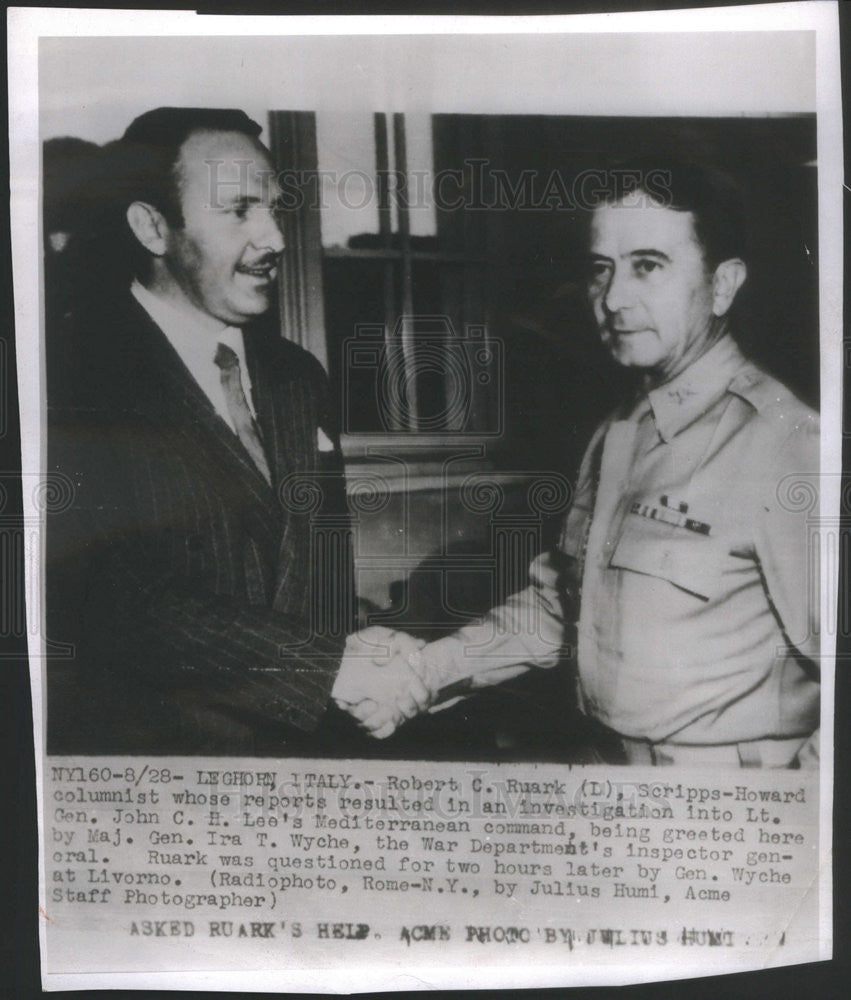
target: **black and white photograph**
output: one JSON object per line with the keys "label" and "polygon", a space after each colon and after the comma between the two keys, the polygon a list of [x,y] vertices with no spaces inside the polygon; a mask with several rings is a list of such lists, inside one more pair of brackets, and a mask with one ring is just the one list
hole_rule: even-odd
{"label": "black and white photograph", "polygon": [[[830,955],[830,881],[818,852],[829,841],[839,468],[842,222],[827,187],[842,175],[835,4],[786,4],[751,23],[748,8],[683,12],[592,18],[465,19],[362,19],[351,33],[320,17],[268,32],[262,19],[135,13],[136,28],[88,11],[85,31],[20,10],[18,64],[33,74],[11,153],[25,508],[30,507],[29,636],[42,819],[43,972],[45,989],[190,987],[219,972],[216,988],[349,989],[353,938],[364,989],[634,982],[813,960]],[[336,938],[326,976],[315,957]]]}
{"label": "black and white photograph", "polygon": [[[268,111],[266,129],[241,109],[163,107],[144,112],[102,147],[79,136],[47,136],[43,146],[48,469],[68,507],[47,521],[47,636],[74,652],[48,658],[48,746],[60,752],[271,754],[373,751],[359,730],[408,756],[497,757],[786,766],[816,757],[819,707],[818,592],[809,587],[806,520],[819,472],[816,116],[736,119],[355,113]],[[445,688],[463,700],[439,714]]]}

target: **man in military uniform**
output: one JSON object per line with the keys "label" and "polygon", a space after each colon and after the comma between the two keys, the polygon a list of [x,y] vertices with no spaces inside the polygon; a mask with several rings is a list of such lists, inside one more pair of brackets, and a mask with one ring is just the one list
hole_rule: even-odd
{"label": "man in military uniform", "polygon": [[[640,390],[605,421],[588,445],[558,551],[540,556],[531,567],[531,585],[477,623],[410,655],[438,703],[441,690],[490,685],[533,667],[554,666],[565,643],[565,623],[578,619],[578,694],[580,707],[624,760],[631,763],[788,767],[816,761],[819,703],[817,602],[810,581],[805,514],[791,500],[794,482],[817,486],[819,417],[789,390],[742,354],[731,333],[730,310],[746,277],[741,203],[731,181],[693,165],[673,165],[663,175],[669,180],[667,198],[642,186],[601,199],[590,220],[588,296],[602,341],[616,362],[641,372]],[[395,723],[378,713],[362,722],[378,736],[388,735]]]}

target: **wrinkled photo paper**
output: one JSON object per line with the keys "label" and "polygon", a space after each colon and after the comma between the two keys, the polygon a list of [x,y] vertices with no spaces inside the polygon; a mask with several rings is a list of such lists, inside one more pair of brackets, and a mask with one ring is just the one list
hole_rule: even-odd
{"label": "wrinkled photo paper", "polygon": [[329,18],[206,17],[172,12],[11,9],[9,41],[13,266],[23,453],[24,518],[5,527],[13,572],[25,574],[40,817],[40,946],[44,989],[194,989],[335,992],[618,984],[725,974],[831,958],[832,721],[840,515],[841,125],[836,4],[787,4],[600,16]]}

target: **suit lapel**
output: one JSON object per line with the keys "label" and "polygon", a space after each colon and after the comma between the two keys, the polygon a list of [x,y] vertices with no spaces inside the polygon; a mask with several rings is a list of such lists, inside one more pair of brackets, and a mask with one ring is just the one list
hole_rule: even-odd
{"label": "suit lapel", "polygon": [[140,402],[156,424],[165,425],[184,443],[186,457],[197,465],[213,466],[226,484],[229,492],[236,486],[245,494],[267,532],[276,535],[272,489],[226,422],[218,415],[209,399],[189,372],[163,332],[134,300],[140,332],[139,345],[140,369],[137,385],[147,383],[148,391],[142,390]]}
{"label": "suit lapel", "polygon": [[[295,477],[299,483],[307,483],[319,468],[316,438],[317,404],[315,391],[301,364],[289,364],[289,356],[285,350],[267,349],[262,341],[246,336],[246,351],[256,410],[274,472],[273,476],[281,525],[277,573],[272,602],[277,610],[302,618],[309,614],[312,594],[310,581],[313,573],[313,518],[316,512],[312,507],[304,508],[292,501],[305,495],[299,490],[290,491],[283,486],[289,477]],[[320,478],[317,484],[320,494],[328,485]]]}
{"label": "suit lapel", "polygon": [[[242,513],[242,523],[270,571],[275,560],[272,607],[301,618],[309,614],[313,510],[295,508],[287,502],[280,485],[291,475],[306,481],[321,471],[316,436],[318,402],[313,384],[302,363],[276,343],[266,343],[261,331],[245,331],[246,358],[252,385],[253,401],[272,473],[272,487],[267,483],[229,426],[221,419],[164,334],[138,303],[131,299],[133,320],[127,330],[139,332],[132,345],[131,379],[126,395],[153,425],[169,435],[187,462],[198,470],[200,477],[214,475],[220,489]],[[320,474],[317,485],[321,493],[328,486]]]}
{"label": "suit lapel", "polygon": [[273,358],[254,337],[246,333],[245,340],[246,354],[253,391],[253,402],[273,473],[273,482],[277,488],[287,475],[314,469],[316,462],[316,429],[315,402],[309,385],[301,372],[287,367],[278,356]]}

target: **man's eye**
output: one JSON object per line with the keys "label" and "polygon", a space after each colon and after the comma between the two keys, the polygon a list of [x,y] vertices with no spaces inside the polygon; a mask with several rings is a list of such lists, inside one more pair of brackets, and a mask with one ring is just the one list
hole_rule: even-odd
{"label": "man's eye", "polygon": [[238,201],[230,205],[226,210],[226,212],[240,220],[245,220],[250,212],[251,206],[249,202]]}
{"label": "man's eye", "polygon": [[652,259],[640,259],[635,262],[634,267],[637,274],[644,276],[658,270],[661,266],[660,262]]}
{"label": "man's eye", "polygon": [[610,266],[604,262],[599,261],[597,262],[591,262],[587,267],[587,279],[593,283],[597,283],[606,280],[610,272]]}

